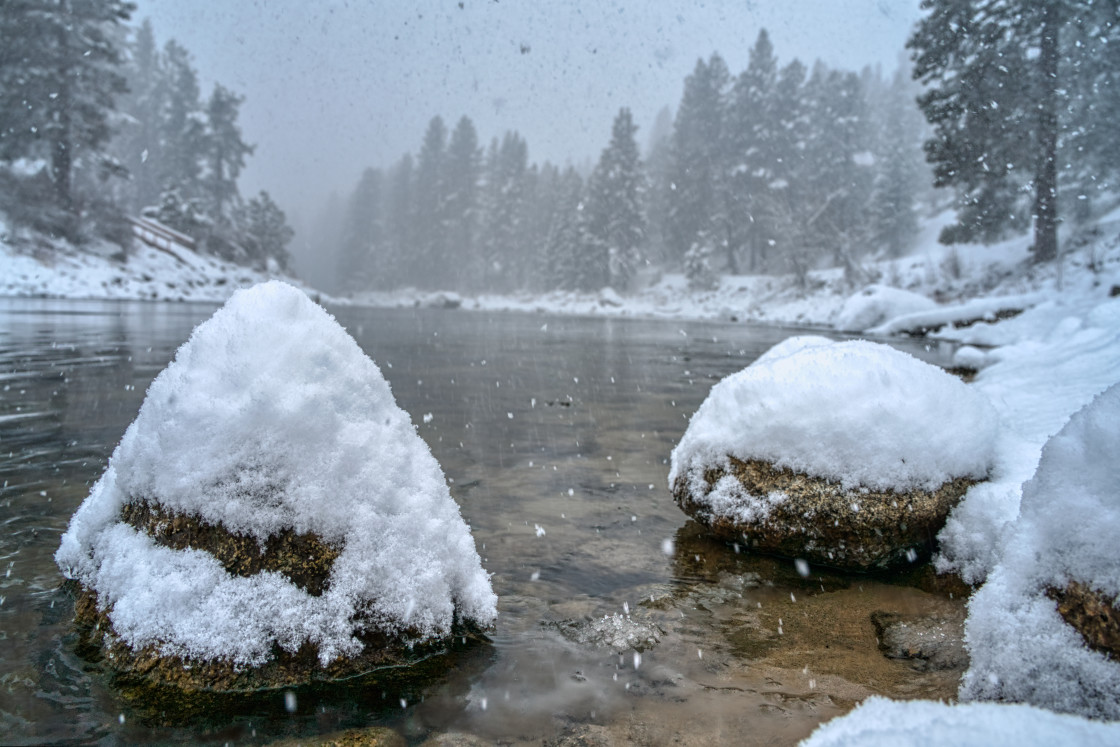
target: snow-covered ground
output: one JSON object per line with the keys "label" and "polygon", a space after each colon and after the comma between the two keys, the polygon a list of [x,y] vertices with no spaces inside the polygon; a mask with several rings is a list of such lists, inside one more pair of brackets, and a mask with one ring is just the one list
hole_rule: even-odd
{"label": "snow-covered ground", "polygon": [[[136,241],[125,261],[120,255],[120,247],[108,243],[79,250],[64,242],[35,237],[40,247],[34,251],[16,251],[0,213],[0,296],[105,299],[224,302],[239,288],[248,287],[270,279],[270,274],[234,264],[179,246],[161,250]],[[317,292],[289,278],[283,278],[312,294]]]}
{"label": "snow-covered ground", "polygon": [[982,703],[955,705],[925,701],[898,702],[873,696],[847,716],[823,724],[803,743],[802,747],[968,747],[1013,747],[1066,745],[1115,744],[1120,737],[1120,724],[1095,722],[1026,705],[999,703]]}

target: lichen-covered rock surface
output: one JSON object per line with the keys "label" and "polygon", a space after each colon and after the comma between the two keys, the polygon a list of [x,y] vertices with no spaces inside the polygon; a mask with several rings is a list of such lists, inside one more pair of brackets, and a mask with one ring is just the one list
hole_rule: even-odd
{"label": "lichen-covered rock surface", "polygon": [[59,567],[79,585],[77,615],[89,641],[116,672],[188,691],[244,691],[339,678],[420,662],[493,623],[497,603],[469,530],[449,492],[442,471],[394,398],[379,369],[332,318],[294,287],[274,282],[236,293],[212,318],[200,325],[150,387],[139,414],[112,455],[109,467],[75,514],[55,556]]}
{"label": "lichen-covered rock surface", "polygon": [[935,367],[886,346],[862,341],[832,343],[822,338],[790,338],[744,369],[717,384],[694,416],[672,456],[669,484],[681,508],[721,537],[756,550],[859,571],[889,568],[927,556],[949,512],[971,486],[986,477],[992,465],[998,422],[990,403],[956,378]]}

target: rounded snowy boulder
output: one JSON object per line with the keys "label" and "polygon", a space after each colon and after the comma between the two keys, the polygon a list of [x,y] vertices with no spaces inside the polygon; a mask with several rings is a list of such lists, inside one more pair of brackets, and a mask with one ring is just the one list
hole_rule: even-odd
{"label": "rounded snowy boulder", "polygon": [[1012,526],[1000,560],[985,583],[971,598],[965,634],[972,664],[961,684],[962,699],[1025,701],[1048,709],[1120,721],[1120,555],[1116,550],[1120,532],[1120,388],[1118,383],[1096,397],[1044,445],[1035,475],[1023,485],[1019,517]]}
{"label": "rounded snowy boulder", "polygon": [[718,383],[695,414],[671,457],[670,487],[682,509],[725,539],[761,551],[854,570],[872,570],[910,562],[927,555],[951,508],[971,485],[986,478],[994,460],[997,415],[988,401],[952,375],[887,346],[863,341],[831,343],[815,338],[805,342],[787,341],[743,370]]}
{"label": "rounded snowy boulder", "polygon": [[114,451],[107,469],[73,517],[55,558],[65,575],[80,584],[77,616],[117,672],[187,691],[238,692],[343,678],[421,661],[493,623],[497,602],[468,528],[448,490],[442,470],[401,409],[376,365],[327,313],[294,287],[273,281],[238,293],[195,331],[151,385],[139,413]]}

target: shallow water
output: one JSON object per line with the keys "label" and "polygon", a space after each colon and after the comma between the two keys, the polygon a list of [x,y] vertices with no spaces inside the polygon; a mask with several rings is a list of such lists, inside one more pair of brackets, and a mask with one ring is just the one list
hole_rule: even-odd
{"label": "shallow water", "polygon": [[[213,306],[0,299],[0,699],[0,729],[5,743],[172,742],[253,744],[374,724],[390,726],[416,744],[440,732],[466,733],[505,743],[533,743],[566,735],[650,743],[785,744],[872,693],[903,697],[952,697],[959,673],[921,673],[879,654],[869,616],[872,611],[942,612],[962,605],[918,570],[902,582],[813,571],[803,579],[788,561],[754,557],[710,540],[677,509],[667,489],[668,456],[712,384],[798,330],[733,324],[581,318],[434,310],[335,310],[340,321],[381,368],[447,475],[499,595],[500,616],[490,645],[459,658],[445,679],[405,692],[306,698],[289,714],[282,699],[251,713],[168,727],[147,727],[114,691],[101,670],[75,655],[71,603],[52,558],[59,536],[141,404],[147,386]],[[662,642],[639,655],[571,642],[558,624],[616,614],[657,627]],[[914,342],[906,351],[940,364],[944,353]]]}

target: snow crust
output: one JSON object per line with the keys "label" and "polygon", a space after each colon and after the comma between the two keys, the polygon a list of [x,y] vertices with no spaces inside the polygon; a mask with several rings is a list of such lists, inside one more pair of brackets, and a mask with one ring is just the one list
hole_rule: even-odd
{"label": "snow crust", "polygon": [[[352,618],[364,611],[380,631],[430,637],[448,634],[456,613],[485,627],[496,617],[496,599],[468,528],[449,493],[442,470],[395,400],[381,372],[333,318],[295,287],[274,281],[235,293],[225,306],[196,328],[170,365],[152,382],[139,413],[113,453],[108,468],[73,517],[55,558],[64,573],[96,591],[118,634],[134,648],[155,643],[163,653],[259,665],[274,642],[291,651],[306,639],[318,645],[322,663],[360,651]],[[285,527],[343,546],[323,596],[311,596],[279,574],[267,572],[249,578],[230,576],[208,552],[167,550],[118,519],[122,505],[142,499],[262,540]]]}
{"label": "snow crust", "polygon": [[874,695],[846,716],[829,721],[816,729],[811,736],[800,743],[804,747],[938,747],[946,745],[958,747],[1006,747],[1047,746],[1065,744],[1114,744],[1120,741],[1120,723],[1101,723],[1069,715],[1059,714],[1022,704],[979,704],[951,705],[929,701],[896,702]]}
{"label": "snow crust", "polygon": [[[861,486],[875,490],[933,489],[956,477],[986,478],[994,460],[993,445],[998,427],[997,415],[986,399],[949,374],[890,347],[866,341],[852,341],[828,344],[821,339],[787,341],[743,370],[719,382],[693,416],[682,439],[672,453],[670,485],[686,475],[690,482],[701,480],[705,469],[727,465],[727,457],[763,460],[791,470],[838,482],[849,489]],[[731,505],[730,484],[725,491],[716,490],[716,498]],[[750,510],[766,510],[762,504]]]}
{"label": "snow crust", "polygon": [[1061,619],[1054,601],[1046,596],[1046,588],[1064,589],[1073,580],[1090,587],[1115,604],[1120,597],[1120,556],[1116,551],[1120,527],[1120,384],[1111,387],[1080,411],[1044,446],[1036,473],[1022,488],[1021,510],[996,568],[970,601],[965,635],[972,663],[962,682],[961,695],[967,699],[1005,699],[1025,701],[1052,709],[1099,718],[1120,719],[1120,663],[1085,646],[1079,633]]}

